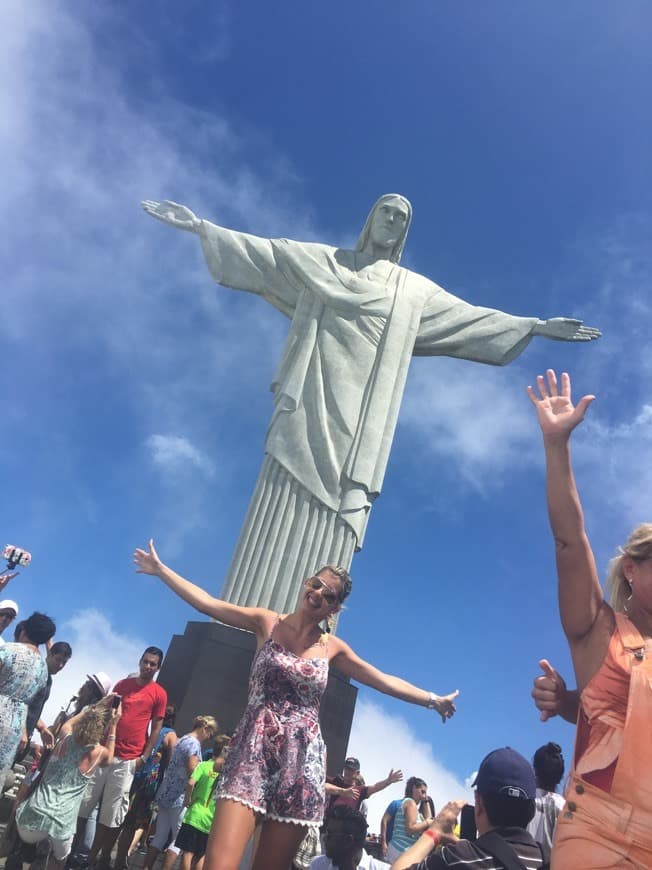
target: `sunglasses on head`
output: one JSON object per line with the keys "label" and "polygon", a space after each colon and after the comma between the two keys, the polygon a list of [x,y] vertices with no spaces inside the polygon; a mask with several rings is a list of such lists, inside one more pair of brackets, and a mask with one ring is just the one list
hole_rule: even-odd
{"label": "sunglasses on head", "polygon": [[318,576],[314,576],[307,579],[305,584],[316,591],[321,590],[323,599],[330,605],[335,605],[338,601],[338,595],[322,580]]}

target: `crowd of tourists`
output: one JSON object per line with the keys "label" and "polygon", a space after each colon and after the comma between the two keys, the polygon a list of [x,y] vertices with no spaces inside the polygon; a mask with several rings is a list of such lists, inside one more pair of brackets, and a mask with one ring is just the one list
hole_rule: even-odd
{"label": "crowd of tourists", "polygon": [[[175,711],[155,677],[164,658],[161,649],[148,646],[140,659],[138,673],[115,682],[104,672],[93,673],[50,727],[40,717],[54,678],[73,653],[68,643],[51,643],[56,628],[50,617],[36,612],[16,626],[14,643],[0,645],[0,785],[4,785],[16,760],[25,760],[33,730],[39,732],[42,746],[22,787],[4,840],[9,870],[17,870],[30,844],[46,842],[51,868],[127,868],[136,849],[145,849],[144,866],[151,869],[162,852],[164,870],[180,859],[183,870],[206,865],[207,870],[236,870],[245,864],[253,870],[380,870],[440,870],[447,867],[522,870],[652,866],[649,724],[652,718],[652,523],[638,526],[609,566],[610,602],[603,595],[571,467],[569,441],[594,397],[586,396],[573,406],[569,377],[549,371],[528,391],[541,427],[546,461],[548,510],[556,549],[561,621],[570,647],[577,683],[573,690],[545,659],[532,693],[543,719],[559,714],[577,725],[576,748],[563,799],[557,792],[565,770],[560,748],[552,742],[538,749],[532,764],[511,747],[496,748],[480,762],[474,785],[474,807],[453,799],[437,812],[423,779],[410,775],[401,798],[389,802],[372,855],[367,850],[365,800],[403,779],[402,771],[390,770],[386,778],[367,786],[356,758],[348,757],[340,776],[328,779],[318,713],[331,663],[343,675],[410,704],[429,708],[444,722],[455,714],[456,691],[441,695],[379,670],[328,629],[353,587],[346,569],[326,565],[306,580],[294,612],[285,614],[223,602],[179,575],[160,560],[153,542],[133,554],[137,571],[154,576],[198,611],[231,626],[252,632],[257,640],[244,716],[232,737],[220,735],[213,715],[197,714],[188,733],[179,737],[174,730]],[[0,632],[18,617],[18,605],[9,599],[0,602]]]}

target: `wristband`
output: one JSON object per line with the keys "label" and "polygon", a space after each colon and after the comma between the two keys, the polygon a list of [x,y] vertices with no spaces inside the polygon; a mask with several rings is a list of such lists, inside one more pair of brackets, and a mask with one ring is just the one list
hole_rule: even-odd
{"label": "wristband", "polygon": [[428,701],[426,705],[428,709],[435,709],[438,701],[438,696],[432,692],[428,692],[429,697]]}
{"label": "wristband", "polygon": [[435,847],[439,844],[441,837],[438,833],[429,828],[422,833],[426,836],[432,839],[433,843]]}
{"label": "wristband", "polygon": [[105,740],[111,740],[115,741],[116,739],[116,735],[114,734],[107,734]]}

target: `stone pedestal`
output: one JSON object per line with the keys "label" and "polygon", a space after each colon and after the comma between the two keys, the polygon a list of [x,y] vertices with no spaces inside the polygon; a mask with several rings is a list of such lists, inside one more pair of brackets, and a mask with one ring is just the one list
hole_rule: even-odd
{"label": "stone pedestal", "polygon": [[[214,622],[188,622],[183,635],[174,635],[167,652],[158,680],[168,693],[169,701],[177,706],[176,730],[180,735],[191,730],[193,718],[200,714],[210,714],[217,718],[221,733],[233,733],[246,706],[249,673],[256,645],[254,634]],[[330,776],[340,772],[346,755],[357,691],[346,678],[331,667],[328,685],[322,701],[320,716],[322,733],[328,749],[327,770]]]}

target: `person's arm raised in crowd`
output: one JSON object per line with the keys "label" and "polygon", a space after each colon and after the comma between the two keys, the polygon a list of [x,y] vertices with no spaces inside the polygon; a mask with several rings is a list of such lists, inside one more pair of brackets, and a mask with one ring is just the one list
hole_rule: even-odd
{"label": "person's arm raised in crowd", "polygon": [[437,815],[417,841],[404,852],[399,857],[391,866],[391,870],[407,870],[414,865],[425,860],[439,843],[453,842],[457,839],[453,833],[457,818],[462,808],[466,804],[465,800],[449,801]]}
{"label": "person's arm raised in crowd", "polygon": [[337,637],[331,637],[328,642],[332,664],[346,676],[384,693],[413,704],[434,709],[441,717],[443,722],[452,717],[456,711],[454,700],[460,692],[456,691],[448,695],[440,696],[417,687],[403,679],[384,673],[359,657],[344,641]]}
{"label": "person's arm raised in crowd", "polygon": [[543,437],[546,463],[546,489],[550,524],[556,547],[559,605],[562,625],[570,646],[579,688],[583,688],[602,662],[614,627],[614,613],[604,600],[593,553],[586,533],[582,508],[571,465],[570,448],[570,434],[583,420],[586,412],[595,397],[587,394],[574,406],[572,402],[570,376],[562,372],[560,385],[554,371],[549,368],[545,379],[541,374],[537,378],[538,397],[533,387],[528,387],[528,395],[535,408]]}
{"label": "person's arm raised in crowd", "polygon": [[535,678],[532,693],[535,704],[541,714],[541,721],[545,721],[559,714],[564,719],[572,724],[576,724],[579,707],[579,693],[575,690],[569,690],[563,678],[550,664],[545,658],[538,662],[544,673]]}
{"label": "person's arm raised in crowd", "polygon": [[137,549],[133,555],[137,573],[143,573],[157,577],[176,594],[197,610],[225,624],[255,633],[259,641],[265,640],[269,635],[277,618],[277,614],[263,608],[243,607],[231,604],[214,597],[200,587],[179,575],[161,561],[154,546],[153,540],[149,539],[148,550]]}
{"label": "person's arm raised in crowd", "polygon": [[401,770],[390,769],[388,776],[382,780],[379,781],[374,784],[367,786],[367,794],[370,796],[386,788],[390,785],[399,782],[403,779],[403,774]]}
{"label": "person's arm raised in crowd", "polygon": [[7,573],[0,575],[0,594],[11,580],[17,576],[19,572],[14,572],[10,573]]}

